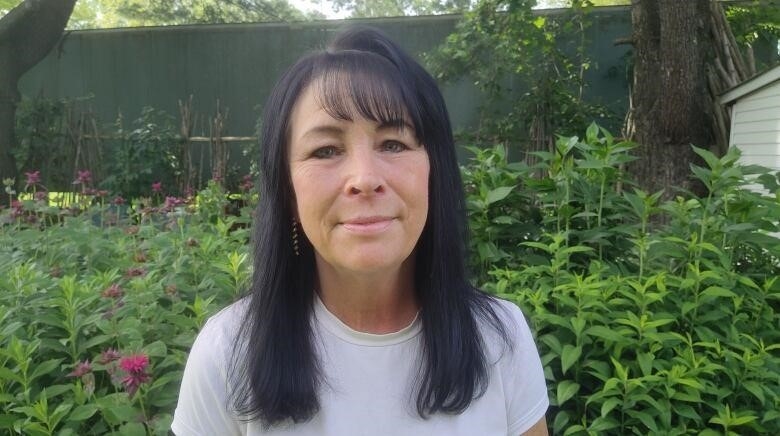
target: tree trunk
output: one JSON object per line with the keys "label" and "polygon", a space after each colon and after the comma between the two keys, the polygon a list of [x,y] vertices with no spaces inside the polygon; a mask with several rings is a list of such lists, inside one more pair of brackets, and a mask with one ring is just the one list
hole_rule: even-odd
{"label": "tree trunk", "polygon": [[642,188],[650,192],[665,190],[665,198],[673,197],[677,188],[693,189],[689,166],[696,155],[692,152],[691,144],[708,149],[713,142],[712,104],[707,85],[707,60],[711,53],[709,0],[634,0],[632,7],[633,39],[635,48],[633,93],[631,118],[634,125],[627,130],[633,132],[633,138],[639,145],[637,153],[640,159],[630,168]]}
{"label": "tree trunk", "polygon": [[[0,179],[13,178],[19,183],[15,160],[11,152],[16,143],[14,134],[16,106],[20,98],[17,86],[21,76],[44,58],[58,42],[73,10],[76,0],[25,0],[0,20]],[[7,200],[7,196],[0,194],[0,203]]]}

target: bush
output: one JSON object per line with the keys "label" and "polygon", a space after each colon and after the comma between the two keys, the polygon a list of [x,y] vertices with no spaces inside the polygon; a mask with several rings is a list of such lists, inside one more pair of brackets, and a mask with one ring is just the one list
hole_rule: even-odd
{"label": "bush", "polygon": [[[738,151],[732,150],[721,159],[697,148],[707,167],[692,167],[692,174],[709,189],[702,198],[685,193],[668,202],[634,188],[621,166],[630,160],[631,143],[619,142],[594,124],[584,138],[560,138],[553,153],[537,152],[541,163],[534,167],[509,163],[502,148],[474,150],[475,159],[463,169],[473,234],[470,247],[479,255],[472,264],[479,285],[522,306],[536,334],[553,405],[547,416],[554,434],[780,434],[780,316],[780,241],[770,232],[778,232],[780,184],[777,176],[737,165]],[[29,434],[167,434],[188,349],[206,318],[235,299],[249,280],[248,234],[249,208],[256,199],[248,192],[237,200],[213,184],[193,199],[137,198],[130,207],[84,192],[70,210],[57,208],[34,196],[0,212],[0,432]],[[745,189],[747,173],[758,173],[753,182],[767,186],[774,198]],[[224,215],[229,204],[244,206],[238,217]],[[34,188],[38,174],[28,174],[28,187]]]}
{"label": "bush", "polygon": [[[472,243],[479,254],[477,274],[487,289],[520,305],[530,319],[548,378],[552,407],[548,414],[554,434],[780,434],[780,317],[777,312],[780,305],[780,240],[767,232],[777,232],[780,213],[778,178],[759,169],[739,167],[736,149],[719,159],[704,150],[696,149],[708,167],[692,167],[692,174],[709,189],[703,199],[684,192],[674,200],[659,205],[660,194],[648,194],[634,188],[620,166],[629,160],[632,144],[616,142],[608,133],[592,125],[583,142],[575,138],[560,138],[555,153],[538,153],[543,160],[537,169],[508,165],[500,149],[481,151],[464,172],[468,185],[481,187],[470,191],[470,213],[476,230]],[[774,199],[746,189],[745,173],[761,172],[760,181],[773,193]]]}
{"label": "bush", "polygon": [[[210,217],[204,221],[195,209],[196,198],[188,202],[168,196],[165,202],[155,205],[148,199],[135,209],[123,206],[95,204],[81,211],[57,210],[33,200],[16,203],[13,210],[0,213],[0,247],[0,432],[32,435],[55,434],[168,434],[186,356],[198,330],[209,316],[234,300],[245,287],[249,276],[247,255],[248,211],[240,217]],[[217,190],[208,193],[210,203],[216,201]]]}

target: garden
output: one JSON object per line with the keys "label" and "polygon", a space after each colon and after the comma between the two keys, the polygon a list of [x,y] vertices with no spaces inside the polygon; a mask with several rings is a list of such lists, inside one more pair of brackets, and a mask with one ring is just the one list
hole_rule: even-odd
{"label": "garden", "polygon": [[[637,124],[651,132],[611,134],[622,122],[621,110],[587,98],[589,69],[598,67],[588,53],[591,0],[573,1],[570,13],[543,17],[532,12],[533,0],[481,0],[438,50],[425,55],[426,65],[442,83],[468,76],[485,96],[478,129],[457,132],[466,153],[461,165],[470,229],[470,270],[475,285],[520,307],[528,319],[542,358],[551,404],[546,416],[551,435],[729,435],[780,434],[780,173],[740,162],[740,151],[721,141],[729,135],[710,133],[707,149],[692,146],[686,132],[671,145],[655,121]],[[25,96],[16,106],[14,155],[17,179],[4,178],[0,204],[0,433],[32,435],[168,435],[187,355],[197,333],[210,316],[244,295],[251,276],[250,242],[254,210],[263,204],[255,189],[257,138],[239,137],[240,152],[226,138],[227,106],[206,117],[196,113],[192,98],[179,103],[180,118],[146,106],[138,118],[105,125],[91,112],[90,97],[53,100]],[[711,3],[726,39],[761,54],[761,37],[777,47],[780,25],[776,9],[756,27],[761,9]],[[646,152],[682,156],[687,156],[662,189],[649,189],[637,175]],[[626,83],[642,56],[623,59],[625,72],[609,71]],[[744,77],[710,78],[715,95]],[[725,66],[740,52],[729,44],[717,44]],[[747,58],[754,71],[778,58]],[[651,142],[661,136],[667,149]],[[622,136],[645,140],[640,146]]]}
{"label": "garden", "polygon": [[[632,159],[633,144],[617,140],[594,124],[580,137],[559,138],[554,152],[539,152],[537,165],[508,162],[504,147],[472,148],[473,157],[461,168],[468,195],[474,281],[488,291],[516,303],[524,310],[536,335],[550,389],[549,423],[553,434],[774,434],[780,432],[780,238],[780,178],[764,169],[739,166],[736,148],[719,159],[706,150],[694,149],[707,165],[693,166],[691,176],[707,187],[704,197],[682,192],[670,201],[635,188],[623,166]],[[0,213],[0,428],[5,432],[28,434],[167,434],[187,353],[198,330],[209,316],[241,296],[251,272],[248,248],[252,210],[259,200],[248,181],[238,193],[227,193],[216,180],[198,192],[185,197],[165,196],[165,186],[154,182],[144,196],[129,201],[92,188],[96,183],[85,170],[74,181],[73,203],[59,205],[50,200],[37,172],[26,173],[24,193],[6,190],[13,204]]]}

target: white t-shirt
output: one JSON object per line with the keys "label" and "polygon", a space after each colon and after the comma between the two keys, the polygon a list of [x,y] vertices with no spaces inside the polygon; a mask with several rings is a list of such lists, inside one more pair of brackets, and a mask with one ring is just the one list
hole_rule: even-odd
{"label": "white t-shirt", "polygon": [[244,422],[232,413],[227,394],[227,370],[236,328],[246,307],[245,301],[237,302],[210,318],[196,339],[188,358],[172,427],[177,436],[204,435],[272,435],[321,436],[380,435],[516,436],[522,434],[543,417],[549,404],[541,362],[530,331],[521,311],[514,305],[504,301],[500,303],[507,311],[498,311],[516,342],[512,352],[505,351],[494,332],[483,325],[490,364],[488,389],[460,415],[436,414],[424,420],[416,412],[416,395],[413,391],[413,381],[418,370],[417,356],[421,353],[421,322],[417,318],[407,327],[395,333],[378,335],[355,331],[331,314],[317,297],[314,312],[318,354],[325,378],[319,393],[320,410],[309,422],[274,427],[265,431],[259,422]]}

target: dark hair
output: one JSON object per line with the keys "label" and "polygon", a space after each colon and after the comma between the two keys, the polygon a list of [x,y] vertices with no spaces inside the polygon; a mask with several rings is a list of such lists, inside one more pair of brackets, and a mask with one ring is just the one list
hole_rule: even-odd
{"label": "dark hair", "polygon": [[428,218],[415,250],[415,282],[423,334],[419,378],[413,381],[417,388],[416,406],[421,418],[436,413],[461,413],[487,389],[488,364],[478,318],[494,328],[505,343],[511,346],[506,329],[496,313],[495,300],[469,284],[465,266],[467,233],[464,195],[448,114],[441,94],[432,76],[385,35],[372,28],[356,27],[340,33],[326,51],[311,54],[298,61],[280,79],[268,99],[263,115],[260,199],[254,222],[254,270],[247,312],[235,344],[231,377],[233,407],[240,416],[270,426],[289,420],[303,422],[319,412],[318,389],[324,382],[314,346],[311,322],[316,278],[313,250],[306,238],[300,238],[300,256],[294,255],[291,237],[294,204],[287,152],[291,113],[298,98],[306,88],[316,82],[323,107],[334,117],[348,120],[358,116],[384,123],[398,123],[409,120],[430,158]]}

